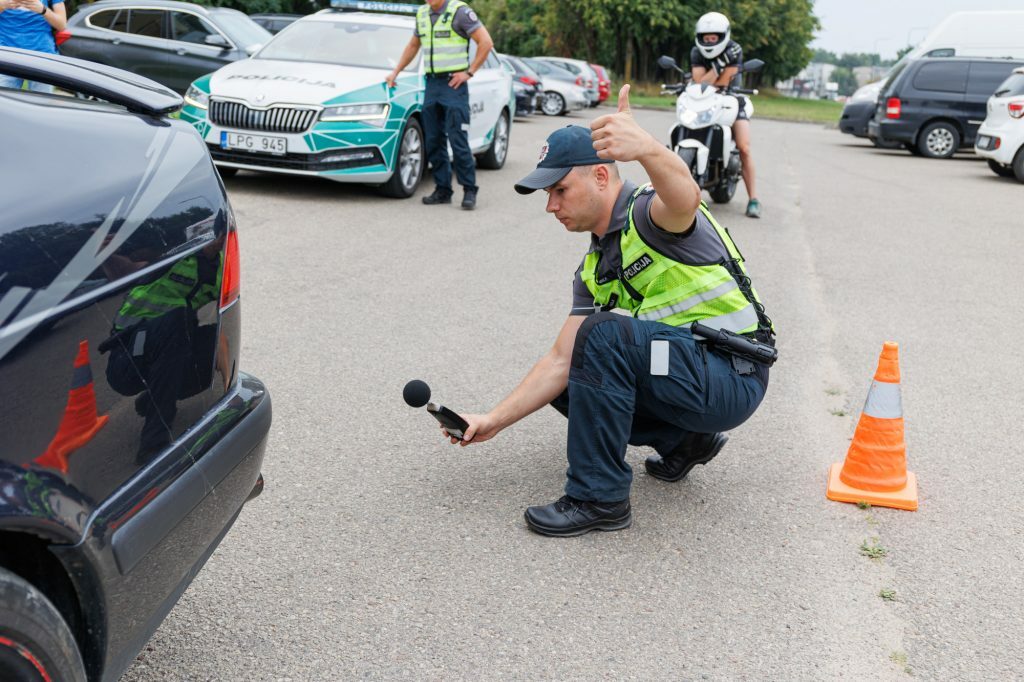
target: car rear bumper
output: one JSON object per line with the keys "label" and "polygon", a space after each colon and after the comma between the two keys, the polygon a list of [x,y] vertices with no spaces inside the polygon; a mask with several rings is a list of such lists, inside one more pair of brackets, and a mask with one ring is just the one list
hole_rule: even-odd
{"label": "car rear bumper", "polygon": [[858,137],[868,137],[868,126],[874,114],[876,105],[874,101],[863,101],[865,102],[848,103],[844,106],[839,123],[839,128],[842,133],[851,134]]}
{"label": "car rear bumper", "polygon": [[272,416],[271,399],[264,385],[253,377],[241,373],[232,391],[212,407],[203,420],[183,435],[97,510],[82,543],[52,549],[66,567],[77,567],[73,572],[77,590],[91,606],[85,615],[100,651],[101,681],[117,680],[162,622],[237,519],[244,504],[261,490],[261,472]]}
{"label": "car rear bumper", "polygon": [[869,121],[868,134],[872,139],[879,139],[885,141],[894,142],[915,143],[919,127],[915,124],[911,124],[898,120],[891,120],[887,119],[882,121],[874,120]]}
{"label": "car rear bumper", "polygon": [[980,156],[1005,165],[1011,164],[1017,152],[1024,144],[1024,140],[1019,133],[1015,136],[1006,134],[1010,131],[995,127],[983,125],[978,131],[974,149],[975,153]]}

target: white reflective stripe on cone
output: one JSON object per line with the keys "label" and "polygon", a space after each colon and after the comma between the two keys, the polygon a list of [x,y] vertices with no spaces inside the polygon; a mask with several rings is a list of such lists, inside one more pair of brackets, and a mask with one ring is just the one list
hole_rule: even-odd
{"label": "white reflective stripe on cone", "polygon": [[872,417],[889,419],[902,417],[902,409],[900,384],[874,381],[870,390],[863,410],[864,414]]}

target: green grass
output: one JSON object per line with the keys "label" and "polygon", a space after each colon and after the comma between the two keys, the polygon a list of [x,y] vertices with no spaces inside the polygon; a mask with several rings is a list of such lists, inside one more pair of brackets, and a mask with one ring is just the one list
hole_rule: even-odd
{"label": "green grass", "polygon": [[888,554],[888,550],[879,544],[878,538],[871,538],[870,545],[868,540],[864,540],[860,548],[860,554],[874,560],[878,560],[883,558]]}
{"label": "green grass", "polygon": [[[766,118],[790,121],[837,124],[843,107],[843,103],[826,100],[811,100],[792,98],[782,96],[772,89],[761,89],[759,95],[751,96],[754,107],[754,118]],[[639,84],[630,90],[630,105],[674,109],[676,97],[658,95],[659,85]],[[606,103],[614,106],[615,102],[610,100]]]}

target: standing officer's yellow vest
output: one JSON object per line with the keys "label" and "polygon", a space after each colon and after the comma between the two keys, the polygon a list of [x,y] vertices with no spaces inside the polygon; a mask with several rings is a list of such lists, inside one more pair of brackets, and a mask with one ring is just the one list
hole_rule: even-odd
{"label": "standing officer's yellow vest", "polygon": [[426,3],[417,10],[417,34],[421,42],[425,63],[425,69],[428,74],[447,73],[467,70],[470,66],[469,55],[469,39],[461,37],[453,30],[453,22],[455,14],[460,7],[467,5],[460,0],[449,0],[448,5],[432,26],[430,20],[430,6]]}
{"label": "standing officer's yellow vest", "polygon": [[[643,192],[651,191],[649,184],[638,188],[631,198],[627,209],[628,223],[620,232],[621,265],[616,276],[599,279],[598,268],[601,252],[597,251],[587,254],[581,273],[582,280],[595,299],[595,307],[628,309],[637,319],[660,322],[673,326],[682,326],[698,320],[707,326],[743,334],[752,333],[758,329],[759,316],[755,304],[760,308],[760,303],[747,278],[742,257],[727,231],[717,223],[702,202],[699,210],[710,222],[729,254],[729,259],[721,262],[696,265],[678,262],[658,252],[644,241],[636,228],[632,212],[635,201]],[[741,282],[749,290],[750,300],[741,288]]]}

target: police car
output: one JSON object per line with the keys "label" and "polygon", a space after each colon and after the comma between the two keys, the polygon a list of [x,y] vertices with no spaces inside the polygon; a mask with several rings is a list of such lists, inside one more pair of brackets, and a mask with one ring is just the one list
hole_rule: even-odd
{"label": "police car", "polygon": [[[191,83],[180,116],[199,130],[223,176],[243,169],[298,175],[319,176],[341,182],[379,184],[386,195],[403,198],[412,196],[426,168],[424,137],[420,121],[425,85],[421,55],[414,59],[389,91],[384,82],[414,32],[416,5],[350,0],[332,0],[332,8],[300,19],[280,32],[250,59],[235,62]],[[511,76],[493,52],[468,84],[471,110],[469,141],[480,167],[498,169],[505,163],[515,98]],[[475,53],[475,42],[470,42],[471,58]]]}

